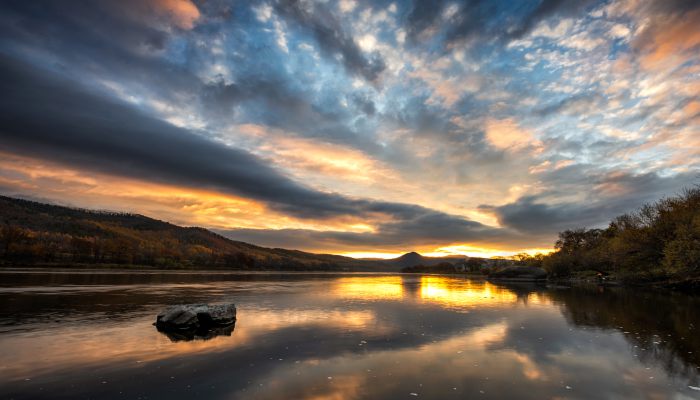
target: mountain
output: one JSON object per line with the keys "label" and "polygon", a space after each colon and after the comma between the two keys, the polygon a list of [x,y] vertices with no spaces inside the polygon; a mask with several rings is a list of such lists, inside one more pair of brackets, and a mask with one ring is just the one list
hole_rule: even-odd
{"label": "mountain", "polygon": [[385,263],[392,266],[398,267],[399,269],[408,267],[412,267],[420,265],[425,266],[433,266],[445,262],[454,263],[458,261],[464,260],[464,256],[431,257],[426,257],[416,252],[409,252],[397,258],[386,260]]}
{"label": "mountain", "polygon": [[203,228],[193,227],[183,227],[137,214],[87,210],[47,204],[4,196],[0,196],[0,265],[135,265],[168,268],[223,268],[253,270],[302,270],[365,271],[398,270],[392,266],[376,261],[359,260],[336,255],[307,253],[302,251],[260,247],[247,243],[231,240]]}
{"label": "mountain", "polygon": [[424,264],[426,258],[416,252],[410,252],[388,262],[400,266],[401,268]]}

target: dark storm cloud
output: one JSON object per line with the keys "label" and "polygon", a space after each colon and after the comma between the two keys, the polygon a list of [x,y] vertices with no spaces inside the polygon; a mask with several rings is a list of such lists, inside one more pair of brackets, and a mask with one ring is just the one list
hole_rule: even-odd
{"label": "dark storm cloud", "polygon": [[0,99],[2,148],[7,151],[39,157],[89,169],[139,178],[223,189],[229,192],[243,193],[257,199],[273,198],[282,192],[289,201],[278,206],[303,214],[318,206],[321,214],[333,211],[320,203],[324,196],[294,184],[250,154],[215,143],[164,122],[147,116],[123,104],[105,99],[79,88],[75,82],[46,78],[47,73],[3,56],[0,65],[1,87],[4,96]]}
{"label": "dark storm cloud", "polygon": [[[203,81],[197,72],[200,62],[206,67],[209,54],[208,49],[190,45],[185,46],[182,55],[186,61],[165,57],[161,47],[149,44],[155,34],[162,45],[174,39],[178,31],[151,14],[149,3],[133,0],[135,11],[127,14],[118,2],[74,2],[46,1],[41,8],[30,2],[3,2],[3,11],[0,15],[0,44],[12,54],[20,54],[24,59],[27,48],[34,54],[48,55],[51,66],[68,76],[87,81],[96,78],[103,83],[116,82],[121,89],[134,95],[157,99],[166,104],[185,109],[197,108],[209,126],[215,129],[230,125],[232,121],[267,125],[300,135],[348,145],[367,151],[376,150],[378,146],[367,138],[357,134],[349,123],[353,116],[335,98],[316,105],[315,94],[303,90],[310,85],[280,66],[275,53],[255,42],[244,42],[253,34],[234,36],[236,49],[231,56],[237,79],[233,83],[222,80]],[[205,40],[232,27],[250,24],[250,9],[239,5],[221,18],[221,10],[233,7],[210,2],[200,9],[203,14],[194,30],[186,32],[189,41]],[[372,109],[371,99],[367,99],[361,108],[370,115]],[[251,33],[257,27],[245,25]]]}
{"label": "dark storm cloud", "polygon": [[497,216],[499,223],[522,232],[539,234],[546,233],[553,233],[578,226],[589,227],[600,225],[609,219],[607,210],[600,209],[598,205],[594,207],[588,207],[575,203],[559,204],[551,205],[543,202],[536,196],[527,196],[519,199],[515,202],[496,207],[486,206],[481,206],[480,210],[493,212]]}
{"label": "dark storm cloud", "polygon": [[[563,186],[559,192],[554,189],[539,195],[523,196],[514,202],[499,206],[483,205],[479,207],[482,211],[494,213],[501,225],[523,233],[540,234],[551,234],[568,229],[583,227],[604,227],[614,217],[636,209],[649,202],[677,193],[684,187],[688,187],[698,182],[700,178],[697,174],[689,173],[666,177],[653,173],[640,174],[612,173],[600,176],[582,176],[575,166],[555,173],[545,178],[550,187]],[[586,199],[575,202],[559,202],[553,203],[547,198],[564,195],[566,190],[586,185],[594,188]]]}
{"label": "dark storm cloud", "polygon": [[[25,49],[32,49],[35,53],[49,55],[48,61],[67,75],[83,78],[85,74],[97,76],[103,79],[145,88],[152,94],[173,99],[180,93],[200,94],[206,87],[191,69],[191,65],[173,62],[163,57],[161,51],[177,30],[161,22],[147,11],[153,8],[150,1],[128,0],[123,3],[110,1],[54,1],[48,0],[39,5],[31,2],[11,1],[3,2],[3,11],[0,15],[0,38],[5,47],[13,54],[23,54]],[[133,7],[133,11],[127,14],[125,5]]]}
{"label": "dark storm cloud", "polygon": [[[493,28],[489,26],[500,12],[497,2],[482,0],[464,0],[454,3],[441,0],[436,1],[424,0],[416,0],[406,18],[406,28],[409,38],[414,40],[423,33],[430,30],[439,30],[445,28],[446,32],[444,39],[447,46],[470,36],[494,36]],[[446,21],[441,21],[446,6],[458,6],[457,12]]]}
{"label": "dark storm cloud", "polygon": [[409,38],[414,39],[421,33],[433,26],[435,20],[439,17],[445,2],[442,0],[416,0],[413,2],[413,6],[406,18],[406,30]]}
{"label": "dark storm cloud", "polygon": [[320,117],[307,98],[301,94],[295,93],[287,86],[288,82],[284,81],[282,77],[273,75],[268,76],[256,75],[249,75],[234,83],[227,83],[221,80],[206,84],[202,87],[200,99],[204,110],[208,115],[216,117],[224,123],[230,121],[229,115],[233,113],[233,109],[237,106],[249,106],[256,109],[251,114],[257,114],[257,117],[274,126],[285,126],[289,128],[300,128],[301,124],[296,119],[318,121]]}
{"label": "dark storm cloud", "polygon": [[342,56],[342,62],[346,69],[352,74],[361,76],[371,82],[376,82],[386,67],[383,59],[379,53],[375,52],[368,55],[364,54],[355,42],[352,36],[344,30],[337,18],[326,8],[319,3],[310,8],[305,4],[297,0],[280,0],[275,3],[275,10],[288,21],[296,23],[300,28],[308,30],[313,36],[323,53],[331,57],[338,55]]}
{"label": "dark storm cloud", "polygon": [[461,41],[475,37],[499,37],[504,33],[499,31],[503,28],[497,28],[493,26],[494,20],[498,18],[502,12],[498,7],[496,2],[485,0],[473,0],[464,2],[461,6],[459,11],[451,18],[449,27],[446,36],[446,44],[452,45]]}
{"label": "dark storm cloud", "polygon": [[[475,222],[414,205],[348,198],[340,195],[316,191],[297,184],[267,165],[263,160],[243,151],[222,145],[161,121],[142,114],[125,104],[107,100],[80,88],[76,82],[48,78],[47,73],[3,56],[0,60],[0,89],[4,95],[0,100],[0,150],[55,161],[79,168],[147,180],[215,190],[260,200],[277,210],[302,218],[322,218],[345,215],[370,217],[379,214],[391,217],[389,222],[382,223],[379,234],[371,239],[379,244],[387,240],[398,244],[403,234],[433,237],[439,240],[474,238],[483,235],[494,235],[498,232]],[[350,234],[338,234],[340,239],[348,242],[363,240]]]}
{"label": "dark storm cloud", "polygon": [[120,2],[80,0],[63,1],[57,0],[48,0],[41,3],[9,0],[2,3],[3,12],[0,18],[3,22],[1,29],[5,38],[13,37],[25,43],[40,44],[44,47],[68,48],[75,45],[74,51],[85,50],[96,44],[112,43],[114,47],[119,47],[123,50],[136,51],[145,46],[152,49],[162,49],[169,35],[167,24],[148,24],[143,20],[154,18],[153,9],[145,2],[134,0]]}
{"label": "dark storm cloud", "polygon": [[174,64],[160,57],[163,47],[177,29],[161,22],[149,12],[148,2],[134,1],[124,2],[132,7],[131,12],[127,13],[128,7],[122,8],[122,3],[103,1],[44,1],[40,3],[21,1],[3,1],[0,16],[0,46],[11,54],[28,54],[48,64],[63,74],[87,81],[96,77],[103,81],[112,81],[127,85],[132,84],[140,89],[146,88],[154,95],[166,98],[177,98],[179,93],[198,93],[202,82],[184,65]]}
{"label": "dark storm cloud", "polygon": [[421,246],[441,246],[464,242],[493,244],[500,243],[511,245],[528,245],[532,243],[532,237],[525,237],[509,230],[493,228],[442,213],[423,209],[423,211],[397,222],[379,224],[374,232],[356,232],[320,231],[297,229],[268,230],[262,229],[241,229],[219,230],[221,234],[235,240],[246,241],[265,246],[275,246],[282,242],[291,247],[317,250],[327,248],[350,250],[361,248],[368,248],[403,251]]}

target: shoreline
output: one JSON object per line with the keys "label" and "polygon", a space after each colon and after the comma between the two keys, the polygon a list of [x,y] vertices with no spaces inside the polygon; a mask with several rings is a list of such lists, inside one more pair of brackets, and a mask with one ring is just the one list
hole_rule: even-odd
{"label": "shoreline", "polygon": [[331,273],[358,272],[369,272],[398,273],[401,271],[360,269],[344,267],[330,268],[295,268],[291,269],[281,268],[239,268],[208,266],[203,267],[191,266],[158,266],[135,264],[104,264],[82,263],[53,263],[31,264],[13,263],[15,264],[0,264],[0,270],[5,269],[64,269],[87,270],[114,270],[137,271],[181,271],[185,272],[208,271],[252,272],[327,272]]}
{"label": "shoreline", "polygon": [[607,279],[602,281],[589,277],[549,278],[519,277],[493,277],[479,273],[407,272],[377,269],[373,270],[333,269],[270,269],[264,268],[258,269],[242,268],[208,267],[204,268],[189,266],[155,266],[132,264],[102,264],[80,263],[47,263],[45,264],[0,264],[0,270],[52,270],[61,271],[72,270],[79,271],[98,270],[132,272],[203,272],[270,273],[324,273],[328,274],[359,273],[399,274],[404,275],[431,275],[455,277],[484,280],[495,283],[529,283],[557,287],[596,286],[609,287],[646,288],[668,290],[689,293],[700,294],[700,278],[645,280],[629,280]]}

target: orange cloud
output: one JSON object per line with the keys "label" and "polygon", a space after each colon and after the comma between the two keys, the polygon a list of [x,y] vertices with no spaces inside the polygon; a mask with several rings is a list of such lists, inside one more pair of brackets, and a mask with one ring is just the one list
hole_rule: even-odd
{"label": "orange cloud", "polygon": [[[392,221],[391,217],[381,213],[362,216],[342,216],[326,219],[299,219],[269,208],[265,203],[227,193],[219,193],[202,189],[121,177],[70,168],[58,163],[0,152],[0,189],[4,194],[31,196],[72,206],[139,213],[180,225],[199,226],[216,229],[255,229],[272,230],[291,229],[369,234],[378,234],[377,227]],[[377,182],[377,193],[374,197],[402,201],[411,200],[393,190],[403,184],[388,184],[389,193],[382,196],[383,177],[391,178],[391,171],[384,169],[381,163],[353,150],[289,138],[280,140],[277,148],[270,148],[267,157],[273,157],[280,166],[295,173],[304,182],[343,179],[350,188],[359,192]],[[337,241],[329,241],[323,244],[309,243],[301,248],[310,251],[348,255],[354,257],[375,257],[388,258],[413,250],[429,255],[441,256],[451,254],[482,256],[509,255],[522,251],[521,245],[506,243],[446,243],[442,240],[428,240],[412,248],[403,248],[402,244],[379,245],[369,248]],[[478,216],[477,212],[469,218],[494,220],[491,216]],[[249,126],[249,134],[254,136],[262,134]],[[470,210],[459,208],[465,215]],[[352,185],[353,180],[359,181],[357,185]],[[423,198],[424,203],[432,200]]]}
{"label": "orange cloud", "polygon": [[444,57],[427,67],[417,62],[414,71],[409,72],[409,76],[415,78],[420,79],[433,90],[428,102],[430,104],[441,104],[447,107],[451,107],[466,93],[473,93],[478,92],[481,86],[481,82],[479,78],[473,75],[465,77],[448,77],[445,72],[449,67],[451,62],[448,58]]}
{"label": "orange cloud", "polygon": [[189,0],[154,0],[153,6],[156,13],[167,18],[180,29],[189,30],[193,28],[196,22],[200,17],[200,12],[196,5]]}
{"label": "orange cloud", "polygon": [[[297,219],[269,208],[264,203],[233,195],[186,187],[182,187],[77,170],[55,163],[0,152],[0,192],[9,195],[30,196],[71,206],[138,213],[180,225],[195,226],[217,229],[234,229],[238,228],[271,230],[292,229],[370,234],[376,234],[377,226],[391,221],[389,216],[382,214],[361,217],[347,216],[319,220]],[[464,255],[488,257],[514,254],[523,251],[517,244],[501,243],[458,243],[447,246],[439,241],[428,240],[421,245],[409,249],[397,244],[367,248],[341,242],[309,243],[303,249],[310,251],[345,255],[358,258],[374,257],[381,258],[392,258],[412,249],[431,256]]]}
{"label": "orange cloud", "polygon": [[175,27],[184,30],[191,30],[196,24],[201,17],[198,7],[190,0],[122,0],[123,4],[116,11],[122,13],[128,18],[154,27],[168,29]]}
{"label": "orange cloud", "polygon": [[700,114],[700,101],[692,101],[684,107],[684,110],[683,110],[688,117],[694,117]]}
{"label": "orange cloud", "polygon": [[486,121],[486,137],[490,144],[499,149],[504,150],[519,150],[528,147],[534,147],[537,149],[541,148],[541,143],[534,137],[533,133],[520,127],[515,120],[509,119],[490,119]]}
{"label": "orange cloud", "polygon": [[308,179],[310,174],[320,178],[324,176],[336,180],[340,178],[347,181],[356,181],[364,183],[384,182],[388,179],[394,180],[398,179],[397,173],[382,163],[357,150],[306,138],[290,136],[287,132],[252,124],[236,125],[230,129],[232,134],[241,135],[261,143],[254,150],[258,154],[269,159],[278,166],[290,171],[303,179]]}
{"label": "orange cloud", "polygon": [[[296,180],[321,191],[334,191],[340,189],[343,195],[418,205],[456,215],[491,226],[497,226],[497,220],[491,215],[478,211],[476,207],[481,203],[493,203],[503,200],[501,188],[496,185],[504,186],[508,183],[501,177],[485,181],[464,182],[459,176],[458,169],[446,168],[452,163],[464,163],[464,154],[445,154],[445,165],[436,166],[429,160],[421,164],[421,170],[411,171],[410,177],[401,167],[395,168],[382,160],[354,148],[300,137],[283,130],[255,124],[230,125],[223,140],[232,145],[245,148],[267,160],[277,168],[286,172]],[[418,160],[412,161],[420,163],[422,158],[430,158],[444,152],[432,137],[414,136],[411,131],[403,129],[381,129],[381,142],[390,144],[393,148],[402,147]],[[390,253],[396,249],[339,249],[335,251],[362,253]],[[534,139],[530,132],[519,128],[516,123],[512,122],[513,127],[523,131],[523,141],[539,146],[540,142]],[[504,172],[509,176],[525,173],[524,169]],[[459,121],[477,127],[481,122]],[[374,216],[373,221],[384,221],[381,216]],[[435,250],[427,245],[426,252]],[[472,196],[463,196],[468,191]],[[440,175],[443,179],[434,179]]]}
{"label": "orange cloud", "polygon": [[194,225],[214,228],[300,229],[354,232],[371,232],[374,228],[371,224],[376,222],[349,216],[316,221],[296,219],[270,209],[263,203],[229,194],[224,194],[186,187],[181,187],[80,171],[44,161],[0,153],[0,184],[4,193],[26,194],[50,199],[65,204],[93,209],[105,209],[137,213],[183,225]]}
{"label": "orange cloud", "polygon": [[669,16],[655,16],[653,22],[641,37],[637,45],[644,53],[641,59],[641,66],[647,70],[670,69],[680,65],[690,58],[697,57],[696,47],[700,45],[700,9],[691,12]]}
{"label": "orange cloud", "polygon": [[[399,171],[359,150],[349,147],[296,136],[285,131],[253,124],[242,124],[230,127],[228,131],[229,139],[238,145],[244,142],[243,147],[266,159],[280,169],[291,174],[294,179],[322,191],[335,191],[338,187],[338,182],[342,181],[342,195],[406,202],[407,195],[420,192],[415,182],[409,182],[404,179]],[[432,205],[421,201],[425,198],[411,200],[428,207]]]}

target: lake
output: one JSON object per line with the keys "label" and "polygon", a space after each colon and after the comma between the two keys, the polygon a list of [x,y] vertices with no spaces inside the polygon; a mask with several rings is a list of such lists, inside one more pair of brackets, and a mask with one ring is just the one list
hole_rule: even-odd
{"label": "lake", "polygon": [[[525,284],[497,284],[479,280],[433,275],[128,271],[64,271],[34,269],[0,271],[0,397],[19,399],[63,398],[136,399],[170,398],[243,399],[467,399],[668,399],[700,399],[700,298],[678,293],[616,288],[557,288]],[[239,315],[233,332],[206,340],[172,340],[153,326],[156,314],[168,304],[235,302]]]}

